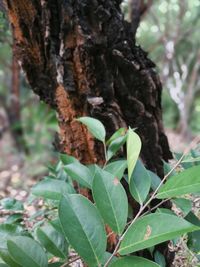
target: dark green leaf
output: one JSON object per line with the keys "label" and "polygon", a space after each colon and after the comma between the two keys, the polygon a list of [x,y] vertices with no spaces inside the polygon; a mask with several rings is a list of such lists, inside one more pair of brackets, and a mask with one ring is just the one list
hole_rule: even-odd
{"label": "dark green leaf", "polygon": [[62,227],[67,238],[72,246],[78,253],[88,264],[90,266],[98,266],[103,258],[105,253],[106,247],[106,235],[103,223],[98,211],[94,205],[86,198],[81,195],[70,195],[68,196],[63,196],[60,203],[59,210],[59,216]]}
{"label": "dark green leaf", "polygon": [[153,172],[149,170],[148,171],[149,175],[151,178],[151,188],[155,191],[158,187],[161,181],[160,177],[158,176]]}
{"label": "dark green leaf", "polygon": [[125,227],[127,221],[128,213],[128,202],[125,190],[117,178],[111,174],[99,168],[98,168],[95,176],[93,182],[92,191],[93,195],[96,205],[102,216],[104,220],[111,228],[115,233],[121,234]]}
{"label": "dark green leaf", "polygon": [[191,233],[188,234],[187,245],[189,249],[195,253],[199,253],[200,251],[200,229],[199,231],[195,231]]}
{"label": "dark green leaf", "polygon": [[37,236],[40,242],[46,249],[48,251],[55,256],[62,258],[66,258],[67,256],[68,246],[66,241],[63,235],[55,229],[52,225],[49,224],[47,225],[37,229]]}
{"label": "dark green leaf", "polygon": [[122,256],[123,255],[130,253],[150,247],[168,240],[170,240],[183,234],[197,230],[198,228],[185,220],[176,216],[162,213],[155,213],[139,218],[134,224],[129,227],[121,244],[119,252]]}
{"label": "dark green leaf", "polygon": [[163,255],[164,254],[162,254],[158,251],[156,251],[154,255],[155,262],[159,264],[160,267],[166,267],[166,263],[165,258]]}

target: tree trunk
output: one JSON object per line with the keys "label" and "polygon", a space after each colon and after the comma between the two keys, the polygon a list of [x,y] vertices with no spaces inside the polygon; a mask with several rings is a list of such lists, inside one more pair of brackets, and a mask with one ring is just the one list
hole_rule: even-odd
{"label": "tree trunk", "polygon": [[172,157],[163,128],[161,108],[161,92],[162,88],[159,78],[154,70],[155,66],[153,62],[147,58],[147,53],[135,44],[135,37],[132,33],[132,26],[124,20],[120,7],[121,1],[117,0],[37,0],[5,0],[10,21],[13,27],[16,44],[16,54],[34,92],[39,95],[41,99],[57,110],[60,129],[58,147],[62,151],[73,155],[85,163],[104,162],[103,149],[99,143],[95,141],[82,125],[73,119],[86,115],[100,119],[106,127],[108,137],[119,127],[135,127],[143,142],[141,157],[148,168],[163,177],[163,159],[167,161]]}

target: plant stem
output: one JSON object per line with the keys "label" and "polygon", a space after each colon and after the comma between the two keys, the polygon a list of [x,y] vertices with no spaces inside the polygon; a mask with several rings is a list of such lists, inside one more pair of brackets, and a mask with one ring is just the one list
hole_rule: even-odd
{"label": "plant stem", "polygon": [[67,262],[60,266],[60,267],[64,267],[68,266],[72,263],[80,259],[80,256],[78,256],[76,257],[70,261]]}
{"label": "plant stem", "polygon": [[182,161],[186,154],[188,154],[190,150],[200,142],[200,136],[197,136],[185,150],[182,156],[181,157],[170,171],[165,175],[163,179],[158,186],[152,195],[149,199],[144,205],[145,206],[140,207],[140,210],[132,221],[130,225],[125,231],[119,239],[117,244],[112,254],[107,261],[104,266],[105,267],[107,267],[111,261],[114,256],[117,252],[124,237],[129,229],[136,221],[145,209],[151,202],[155,197],[156,199],[156,195],[160,188],[162,186],[169,176],[178,166]]}

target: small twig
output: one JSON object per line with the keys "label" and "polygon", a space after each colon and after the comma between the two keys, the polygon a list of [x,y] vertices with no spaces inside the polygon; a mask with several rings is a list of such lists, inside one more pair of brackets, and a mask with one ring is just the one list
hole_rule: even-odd
{"label": "small twig", "polygon": [[150,204],[152,200],[156,198],[157,193],[161,187],[170,175],[178,166],[182,161],[186,154],[188,154],[190,150],[200,142],[200,136],[197,136],[185,150],[182,156],[181,157],[170,171],[165,175],[163,179],[158,186],[148,201],[142,206],[137,214],[130,224],[130,225],[125,231],[119,239],[117,244],[112,254],[107,261],[104,266],[105,267],[107,267],[117,252],[124,237],[129,229],[135,222],[139,217],[145,209]]}
{"label": "small twig", "polygon": [[61,266],[61,267],[65,267],[68,266],[74,262],[82,258],[79,256],[78,256],[73,259],[67,262],[62,265]]}
{"label": "small twig", "polygon": [[142,216],[149,214],[148,213],[153,211],[160,207],[161,205],[170,200],[170,198],[166,199],[163,200],[155,206],[151,208],[149,208],[151,209],[142,214]]}

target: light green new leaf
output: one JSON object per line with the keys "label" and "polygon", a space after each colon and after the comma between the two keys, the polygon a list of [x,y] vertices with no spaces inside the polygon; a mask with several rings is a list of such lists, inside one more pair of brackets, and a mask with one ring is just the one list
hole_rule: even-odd
{"label": "light green new leaf", "polygon": [[68,196],[63,196],[60,202],[59,211],[59,218],[64,232],[69,242],[72,246],[77,252],[91,267],[95,266],[99,266],[102,259],[103,259],[106,249],[106,235],[103,223],[99,213],[96,207],[86,198],[81,195],[70,195]]}
{"label": "light green new leaf", "polygon": [[47,256],[42,248],[39,243],[32,239],[28,237],[26,237],[18,236],[18,237],[11,238],[13,239],[7,241],[8,250],[14,260],[23,266],[40,267],[47,267],[48,265],[48,261]]}
{"label": "light green new leaf", "polygon": [[183,219],[174,215],[172,215],[161,213],[155,213],[142,217],[136,221],[133,225],[129,226],[128,230],[125,235],[120,247],[119,252],[122,256],[123,255],[151,247],[155,245],[174,238],[186,233],[194,231],[200,229]]}
{"label": "light green new leaf", "polygon": [[129,181],[130,181],[132,174],[139,156],[141,148],[141,141],[139,136],[131,129],[128,130],[127,145],[127,157],[128,169],[128,173]]}
{"label": "light green new leaf", "polygon": [[122,180],[120,179],[122,178],[127,167],[127,161],[125,160],[117,160],[119,161],[115,161],[107,165],[106,164],[105,170],[110,173],[114,175],[114,176],[118,178],[118,180]]}
{"label": "light green new leaf", "polygon": [[32,194],[37,196],[42,197],[49,199],[56,200],[60,200],[62,194],[72,193],[76,193],[75,192],[72,186],[64,181],[55,179],[45,178],[40,182],[35,185],[32,189]]}
{"label": "light green new leaf", "polygon": [[129,256],[125,257],[118,259],[111,264],[110,267],[159,267],[159,265],[151,261],[141,257],[133,256]]}
{"label": "light green new leaf", "polygon": [[86,126],[87,126],[88,129],[93,136],[100,141],[105,142],[106,131],[105,130],[104,126],[99,120],[89,117],[82,117],[76,120],[82,123]]}
{"label": "light green new leaf", "polygon": [[121,234],[125,227],[127,221],[128,213],[128,202],[125,190],[117,178],[111,174],[99,168],[98,168],[95,176],[93,181],[92,192],[96,205],[102,216],[104,220],[111,228],[115,233]]}
{"label": "light green new leaf", "polygon": [[47,225],[37,229],[37,235],[38,239],[42,245],[46,248],[46,250],[50,252],[51,254],[60,258],[65,258],[67,257],[68,245],[63,235],[59,232],[50,224]]}
{"label": "light green new leaf", "polygon": [[147,197],[151,186],[151,178],[148,171],[140,160],[137,160],[137,162],[131,177],[129,183],[129,188],[131,193],[134,198],[138,203],[143,204]]}
{"label": "light green new leaf", "polygon": [[78,162],[74,163],[72,163],[68,165],[64,166],[64,169],[69,176],[70,176],[72,180],[75,180],[83,186],[88,187],[86,188],[91,188],[93,179],[93,177],[92,173],[89,168],[88,168],[82,164]]}
{"label": "light green new leaf", "polygon": [[119,137],[125,136],[126,132],[126,129],[125,128],[121,128],[117,130],[109,139],[109,140],[106,141],[106,145],[110,145],[110,143]]}
{"label": "light green new leaf", "polygon": [[195,166],[185,170],[178,174],[172,177],[162,186],[158,192],[157,197],[159,199],[170,198],[192,193],[199,192],[200,190],[200,166]]}
{"label": "light green new leaf", "polygon": [[124,144],[126,142],[127,136],[121,136],[112,141],[108,147],[107,154],[107,161],[109,161],[116,153]]}

